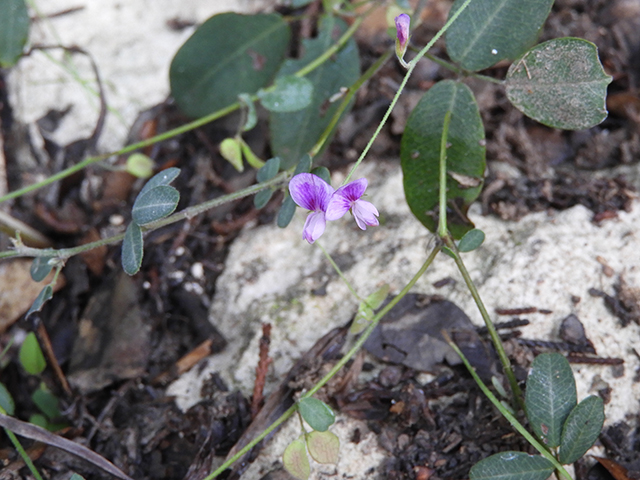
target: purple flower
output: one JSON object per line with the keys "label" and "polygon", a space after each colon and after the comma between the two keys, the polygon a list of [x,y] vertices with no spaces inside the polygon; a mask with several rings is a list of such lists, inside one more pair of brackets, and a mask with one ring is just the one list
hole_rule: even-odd
{"label": "purple flower", "polygon": [[368,183],[366,179],[362,178],[341,187],[333,193],[326,209],[326,220],[332,221],[340,218],[350,209],[360,229],[365,230],[367,226],[376,226],[380,224],[377,218],[379,213],[374,205],[361,199],[367,187]]}
{"label": "purple flower", "polygon": [[303,230],[303,239],[307,240],[310,244],[314,243],[324,232],[326,224],[325,214],[331,197],[334,192],[333,188],[318,176],[308,173],[302,173],[293,177],[289,184],[289,190],[292,198],[296,204],[306,209],[311,211],[306,220]]}
{"label": "purple flower", "polygon": [[408,45],[410,25],[410,16],[404,13],[395,17],[396,31],[396,54],[399,60],[403,62],[404,53],[406,52]]}

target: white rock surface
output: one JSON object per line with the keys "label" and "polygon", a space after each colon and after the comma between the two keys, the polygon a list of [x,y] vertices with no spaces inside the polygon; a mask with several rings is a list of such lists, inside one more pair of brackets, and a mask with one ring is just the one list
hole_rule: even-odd
{"label": "white rock surface", "polygon": [[[611,294],[620,274],[631,287],[640,287],[640,208],[636,202],[634,210],[598,226],[591,222],[592,213],[580,205],[563,212],[534,213],[515,223],[482,216],[472,209],[472,220],[488,235],[484,245],[475,252],[465,254],[464,259],[489,311],[499,308],[535,307],[552,310],[551,314],[528,314],[531,325],[523,329],[523,337],[544,340],[558,340],[558,329],[562,319],[573,312],[581,320],[599,355],[624,358],[624,375],[616,379],[611,366],[574,365],[579,399],[598,392],[593,388],[600,378],[612,388],[611,402],[605,406],[607,424],[630,418],[639,409],[640,383],[632,380],[640,364],[633,350],[640,345],[640,325],[632,324],[622,329],[618,320],[605,308],[603,300],[588,295],[589,288],[596,288]],[[320,249],[303,241],[300,235],[305,213],[299,210],[293,224],[283,231],[274,226],[250,227],[234,242],[212,303],[211,319],[230,342],[226,351],[213,357],[207,370],[188,373],[171,386],[169,393],[174,395],[183,409],[197,402],[201,382],[212,371],[220,371],[230,384],[248,394],[252,391],[262,321],[273,324],[271,350],[274,361],[269,387],[277,383],[302,353],[331,328],[345,323],[355,314],[358,303],[330,266]],[[355,177],[366,176],[370,182],[368,197],[380,210],[382,225],[362,233],[350,217],[329,224],[320,242],[344,269],[346,276],[361,297],[370,294],[385,282],[390,283],[392,293],[399,292],[419,268],[426,257],[432,238],[410,213],[403,196],[401,172],[396,164],[370,161]],[[451,259],[442,254],[412,290],[422,293],[437,293],[456,303],[479,326],[482,320]],[[259,470],[276,460],[265,452],[281,455],[285,441],[276,436],[273,442],[281,447],[266,450],[256,466]],[[457,279],[457,283],[437,290],[431,284],[446,277]],[[608,277],[601,263],[603,258],[616,274]],[[283,431],[282,436],[290,441],[297,434]],[[318,289],[327,291],[325,295],[313,295]],[[336,187],[343,179],[336,176],[333,181]],[[367,478],[361,471],[352,478]],[[576,305],[572,296],[581,298]]]}
{"label": "white rock surface", "polygon": [[[29,44],[79,46],[91,54],[97,65],[106,90],[107,100],[110,110],[99,146],[100,151],[113,151],[122,147],[132,123],[140,112],[162,102],[169,93],[168,70],[174,54],[196,28],[190,27],[177,31],[170,28],[166,22],[177,20],[199,24],[218,12],[231,11],[249,13],[268,10],[276,3],[272,0],[155,0],[151,1],[93,0],[34,0],[38,20],[32,23]],[[20,60],[10,73],[9,80],[10,99],[17,119],[23,123],[30,123],[40,118],[51,108],[62,109],[71,106],[71,110],[53,136],[58,143],[65,145],[75,140],[88,137],[93,132],[99,109],[95,79],[88,61],[80,55],[74,55],[61,66],[60,61],[64,58],[61,51],[51,51],[46,55],[37,52]],[[76,7],[81,9],[62,15],[50,16]]]}

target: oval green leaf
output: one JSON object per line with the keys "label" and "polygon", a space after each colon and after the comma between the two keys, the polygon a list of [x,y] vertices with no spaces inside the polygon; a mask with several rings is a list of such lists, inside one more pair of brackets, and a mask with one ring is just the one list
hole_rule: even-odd
{"label": "oval green leaf", "polygon": [[132,218],[135,223],[139,225],[144,225],[168,216],[175,211],[180,198],[180,194],[174,187],[164,185],[156,187],[142,194],[137,197],[132,209]]}
{"label": "oval green leaf", "polygon": [[601,432],[605,417],[604,412],[604,404],[602,398],[595,396],[589,396],[582,401],[572,410],[563,427],[558,460],[563,464],[572,464],[583,456],[595,442]]}
{"label": "oval green leaf", "polygon": [[169,185],[180,173],[180,168],[171,167],[160,172],[147,181],[137,196],[139,197],[155,187]]}
{"label": "oval green leaf", "polygon": [[269,188],[257,193],[254,198],[254,207],[257,209],[261,209],[265,207],[271,198],[273,194],[273,190]]}
{"label": "oval green leaf", "polygon": [[41,291],[38,295],[29,309],[25,315],[25,318],[28,318],[32,313],[40,311],[45,303],[52,298],[53,294],[53,289],[51,285],[46,285]]}
{"label": "oval green leaf", "polygon": [[143,256],[143,238],[141,229],[135,222],[131,222],[125,232],[125,236],[123,240],[121,254],[121,259],[123,270],[129,275],[135,275],[140,269]]}
{"label": "oval green leaf", "polygon": [[302,399],[298,403],[298,408],[300,413],[303,418],[314,430],[322,432],[326,431],[335,421],[335,415],[331,408],[325,403],[313,397],[307,397]]}
{"label": "oval green leaf", "polygon": [[307,173],[310,171],[312,164],[312,159],[310,155],[308,154],[304,154],[299,161],[294,171],[294,176],[300,173]]}
{"label": "oval green leaf", "polygon": [[27,42],[30,24],[30,20],[26,4],[24,0],[2,0],[0,3],[0,67],[5,68],[13,66],[22,55],[24,46]]}
{"label": "oval green leaf", "polygon": [[567,360],[563,355],[556,353],[545,353],[536,357],[527,380],[525,400],[527,415],[532,429],[542,442],[549,447],[554,448],[559,446],[564,423],[577,402],[576,386],[572,370]]}
{"label": "oval green leaf", "polygon": [[607,117],[606,102],[607,86],[613,79],[605,73],[598,57],[597,48],[594,44],[583,39],[566,37],[551,40],[536,46],[510,67],[505,81],[507,96],[514,106],[531,118],[551,127],[572,130],[587,129],[602,122]]}
{"label": "oval green leaf", "polygon": [[35,405],[51,420],[60,417],[61,415],[59,408],[59,402],[58,398],[46,389],[41,387],[33,392],[32,399]]}
{"label": "oval green leaf", "polygon": [[278,227],[283,228],[287,227],[291,221],[294,215],[297,206],[289,194],[288,192],[278,213],[277,219],[277,223]]}
{"label": "oval green leaf", "polygon": [[[477,71],[487,68],[504,59],[516,59],[536,42],[539,32],[550,12],[554,0],[473,0],[446,32],[446,46],[449,57],[468,71]],[[460,8],[465,0],[455,0],[449,14],[449,18]]]}
{"label": "oval green leaf", "polygon": [[0,383],[0,407],[5,411],[1,413],[4,413],[8,415],[13,415],[15,411],[15,403],[11,395],[6,387],[3,383]]}
{"label": "oval green leaf", "polygon": [[283,463],[286,469],[291,475],[300,480],[307,480],[310,474],[310,464],[307,456],[305,443],[303,439],[300,438],[293,441],[292,443],[288,445],[283,454]]}
{"label": "oval green leaf", "polygon": [[45,279],[49,274],[54,266],[49,261],[54,257],[35,257],[30,268],[30,273],[31,277],[35,282],[39,282]]}
{"label": "oval green leaf", "polygon": [[485,236],[484,232],[479,229],[472,229],[465,234],[460,241],[458,245],[458,250],[463,253],[472,251],[476,249],[484,242]]}
{"label": "oval green leaf", "polygon": [[288,25],[279,14],[242,15],[234,13],[223,13],[212,17],[202,24],[177,52],[171,63],[169,75],[172,95],[182,111],[191,117],[201,117],[219,110],[233,104],[241,93],[254,93],[269,83],[274,77],[283,60],[289,44],[290,31]]}
{"label": "oval green leaf", "polygon": [[45,416],[41,414],[32,414],[29,418],[29,423],[40,427],[46,429],[48,429],[49,423]]}
{"label": "oval green leaf", "polygon": [[263,106],[268,110],[272,112],[293,112],[301,110],[305,108],[311,103],[313,92],[313,85],[307,78],[291,75],[287,75],[276,79],[274,90],[262,90],[257,93]]}
{"label": "oval green leaf", "polygon": [[[330,98],[340,92],[341,88],[351,86],[360,76],[360,63],[357,46],[351,38],[337,54],[305,76],[313,86],[313,93],[311,103],[301,111],[285,113],[270,112],[270,126],[272,151],[282,159],[282,168],[287,169],[296,164],[299,159],[313,147],[329,124],[341,102],[330,102]],[[277,77],[290,76],[317,58],[338,40],[347,27],[345,21],[333,16],[325,16],[321,18],[318,37],[310,40],[303,40],[302,51],[303,55],[301,59],[285,61]]]}
{"label": "oval green leaf", "polygon": [[256,175],[256,180],[259,182],[264,182],[271,179],[276,176],[279,170],[280,166],[280,157],[275,157],[268,160],[267,161],[264,166],[259,169]]}
{"label": "oval green leaf", "polygon": [[35,334],[33,332],[29,332],[19,350],[19,360],[24,369],[31,375],[39,375],[46,367],[46,362],[43,354]]}
{"label": "oval green leaf", "polygon": [[331,185],[331,175],[329,170],[325,167],[321,166],[322,167],[317,167],[309,172],[319,177],[323,180],[330,185]]}
{"label": "oval green leaf", "polygon": [[432,232],[437,229],[439,194],[439,166],[440,148],[444,119],[447,112],[451,112],[448,139],[450,146],[447,150],[447,179],[448,227],[454,238],[460,238],[474,226],[466,216],[469,205],[479,196],[482,187],[485,162],[484,129],[477,105],[471,91],[466,85],[449,80],[436,83],[422,98],[409,116],[401,142],[401,163],[403,172],[405,197],[412,212],[424,226]]}
{"label": "oval green leaf", "polygon": [[470,480],[547,480],[554,470],[553,464],[548,460],[541,456],[530,455],[523,452],[509,451],[490,456],[479,462],[470,469]]}
{"label": "oval green leaf", "polygon": [[316,462],[324,464],[334,464],[338,463],[340,443],[339,438],[331,432],[327,431],[324,432],[314,431],[305,435],[306,442],[309,453]]}

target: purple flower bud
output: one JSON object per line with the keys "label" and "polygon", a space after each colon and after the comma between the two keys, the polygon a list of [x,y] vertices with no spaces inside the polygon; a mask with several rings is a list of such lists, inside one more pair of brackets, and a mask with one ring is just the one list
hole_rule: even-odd
{"label": "purple flower bud", "polygon": [[361,200],[367,187],[368,183],[366,179],[362,178],[341,187],[331,196],[326,211],[326,220],[331,221],[341,218],[350,209],[360,229],[365,230],[367,226],[375,226],[379,225],[377,217],[379,214],[375,206],[369,202]]}
{"label": "purple flower bud", "polygon": [[410,16],[404,13],[395,17],[395,21],[397,33],[397,40],[403,50],[406,50],[406,46],[409,38],[410,20]]}
{"label": "purple flower bud", "polygon": [[334,192],[333,188],[318,176],[308,173],[302,173],[293,177],[289,184],[289,190],[292,198],[296,204],[306,209],[311,211],[306,220],[303,230],[303,239],[307,240],[310,244],[314,243],[324,232],[326,225],[325,213],[330,199]]}

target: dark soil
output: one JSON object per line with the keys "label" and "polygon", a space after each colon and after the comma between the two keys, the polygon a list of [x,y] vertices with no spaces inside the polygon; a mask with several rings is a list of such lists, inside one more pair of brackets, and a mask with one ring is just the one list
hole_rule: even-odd
{"label": "dark soil", "polygon": [[[63,379],[49,367],[39,380],[19,368],[17,348],[10,348],[2,364],[0,379],[16,400],[16,417],[25,420],[38,411],[30,396],[41,380],[60,400],[62,434],[98,452],[134,478],[192,479],[225,456],[251,423],[250,399],[228,389],[218,377],[210,378],[200,403],[182,414],[163,388],[183,370],[225,347],[225,338],[208,319],[207,310],[230,245],[247,222],[273,223],[283,196],[278,193],[262,211],[254,210],[252,198],[244,198],[147,236],[142,271],[131,279],[121,273],[119,247],[104,248],[93,255],[72,258],[63,271],[67,283],[40,312],[0,335],[0,347],[5,348],[19,329],[38,332],[40,341],[50,345],[65,377],[72,379],[73,390],[65,391]],[[510,105],[499,87],[468,82],[477,94],[486,129],[489,170],[482,198],[484,213],[515,221],[529,212],[583,205],[592,210],[594,222],[605,222],[629,207],[639,180],[625,175],[622,167],[637,165],[640,152],[640,101],[636,95],[640,85],[640,9],[634,0],[558,0],[540,39],[577,35],[595,42],[606,70],[614,79],[609,88],[609,117],[600,125],[584,132],[560,132],[532,122]],[[466,478],[473,463],[501,449],[527,450],[527,446],[495,411],[463,369],[447,369],[431,384],[420,386],[412,369],[392,364],[370,383],[351,382],[349,391],[329,394],[328,400],[348,414],[365,420],[391,457],[378,471],[381,479]],[[53,187],[14,201],[10,214],[50,237],[58,249],[113,234],[129,222],[128,210],[142,183],[124,174],[91,167]],[[177,165],[183,172],[173,184],[181,193],[179,209],[246,187],[256,181],[253,170],[240,174],[221,158],[216,145],[236,131],[237,118],[219,121],[145,150],[160,169]],[[403,74],[395,62],[388,62],[362,91],[349,118],[320,162],[332,169],[346,168],[370,137]],[[10,191],[21,187],[25,171],[33,167],[17,163],[15,149],[30,142],[23,128],[14,123],[4,81],[0,70],[0,115]],[[23,440],[46,478],[65,478],[71,470],[90,478],[108,478],[93,465],[57,450]],[[601,440],[610,458],[629,468],[629,479],[640,469],[640,435],[636,427],[620,424],[607,429]],[[169,101],[141,114],[131,131],[131,142],[183,125],[187,121]],[[37,173],[50,175],[82,158],[82,145],[64,146],[44,141],[51,163],[39,164]],[[384,129],[371,154],[397,162],[400,137],[394,122],[403,123],[401,113]],[[5,435],[0,441],[1,479],[29,476]],[[452,76],[444,69],[419,71],[409,82],[406,98],[425,90],[435,81]],[[386,36],[359,40],[364,71],[390,44]],[[259,156],[269,158],[265,121],[244,137]],[[412,40],[424,44],[442,23],[440,18],[427,18]],[[602,465],[590,472],[592,462],[586,462],[578,467],[578,479],[612,479]],[[115,294],[130,306],[123,312],[111,307]],[[503,78],[509,65],[500,65],[484,73]],[[120,322],[124,315],[137,332],[132,336]],[[522,370],[527,367],[524,353],[513,359]],[[445,57],[442,41],[432,53]]]}

